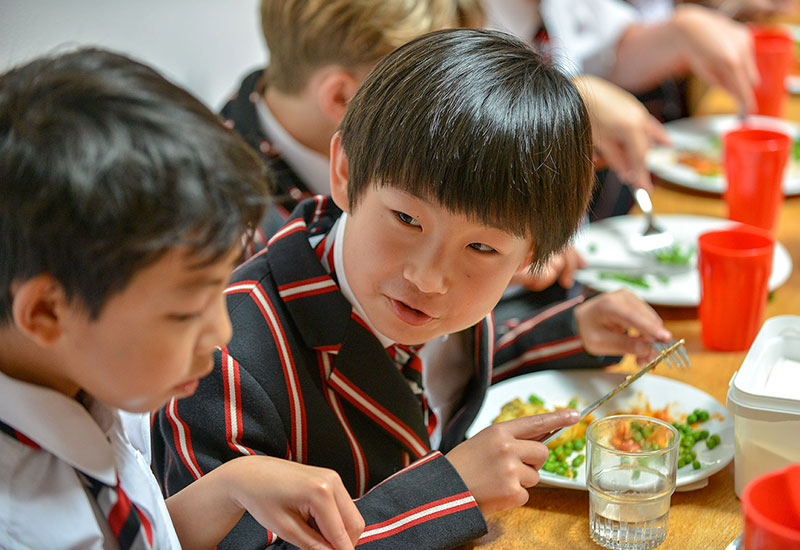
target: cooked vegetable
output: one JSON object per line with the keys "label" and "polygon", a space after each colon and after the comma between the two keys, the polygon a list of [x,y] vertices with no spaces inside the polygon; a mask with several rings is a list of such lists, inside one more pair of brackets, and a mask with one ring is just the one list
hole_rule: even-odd
{"label": "cooked vegetable", "polygon": [[601,272],[599,274],[599,278],[605,280],[618,280],[641,288],[648,289],[650,288],[650,284],[646,280],[644,275],[636,276],[623,273]]}
{"label": "cooked vegetable", "polygon": [[685,247],[680,244],[676,244],[662,251],[659,251],[654,254],[657,261],[664,263],[675,265],[688,265],[695,253],[695,247],[693,246]]}

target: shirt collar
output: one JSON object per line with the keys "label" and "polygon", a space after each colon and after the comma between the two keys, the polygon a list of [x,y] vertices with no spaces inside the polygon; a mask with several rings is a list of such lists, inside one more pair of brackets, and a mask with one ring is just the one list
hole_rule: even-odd
{"label": "shirt collar", "polygon": [[281,157],[303,181],[314,194],[326,195],[330,193],[329,168],[329,158],[301,144],[283,128],[271,112],[261,95],[255,102],[256,111],[265,133],[276,150],[280,152]]}
{"label": "shirt collar", "polygon": [[352,291],[347,279],[343,256],[343,245],[345,228],[347,220],[347,213],[343,213],[330,232],[334,234],[334,252],[333,256],[334,264],[334,268],[341,292],[352,306],[355,313],[366,323],[368,327],[385,348],[394,345],[395,342],[378,331],[370,321]]}
{"label": "shirt collar", "polygon": [[88,410],[76,400],[54,390],[15,379],[0,372],[0,419],[32,440],[45,450],[80,471],[110,486],[116,486],[116,474],[112,445],[106,434],[112,430],[119,421],[117,411],[95,401],[90,402]]}

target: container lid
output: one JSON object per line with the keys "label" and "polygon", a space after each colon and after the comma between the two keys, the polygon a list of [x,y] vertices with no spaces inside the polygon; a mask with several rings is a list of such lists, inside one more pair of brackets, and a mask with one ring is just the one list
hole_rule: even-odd
{"label": "container lid", "polygon": [[800,421],[800,316],[785,315],[771,318],[765,322],[748,352],[742,365],[730,380],[726,406],[732,414],[758,420],[787,421]]}

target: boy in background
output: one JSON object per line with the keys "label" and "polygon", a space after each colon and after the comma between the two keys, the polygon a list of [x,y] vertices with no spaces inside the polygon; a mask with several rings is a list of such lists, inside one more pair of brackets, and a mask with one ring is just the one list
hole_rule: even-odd
{"label": "boy in background", "polygon": [[242,253],[242,235],[256,227],[267,202],[266,174],[259,158],[198,101],[150,69],[123,56],[96,50],[83,50],[29,63],[0,76],[0,377],[0,544],[5,548],[212,548],[248,510],[260,523],[298,545],[352,550],[364,523],[335,472],[262,456],[233,460],[165,502],[147,464],[120,427],[119,411],[144,412],[160,407],[171,397],[191,395],[212,366],[212,350],[228,341],[232,331],[222,291]]}
{"label": "boy in background", "polygon": [[[500,33],[462,29],[429,33],[396,50],[379,63],[352,100],[330,146],[332,199],[320,195],[299,205],[286,225],[271,238],[268,248],[237,269],[226,292],[234,330],[232,342],[215,355],[215,368],[192,397],[173,401],[157,413],[154,428],[154,467],[169,494],[241,455],[263,454],[336,469],[353,497],[375,498],[376,486],[392,497],[364,514],[366,527],[360,541],[365,547],[431,549],[453,547],[486,531],[483,515],[525,503],[548,449],[536,440],[557,427],[577,422],[577,413],[569,410],[497,424],[464,442],[465,433],[477,414],[489,385],[494,340],[491,312],[513,275],[542,264],[566,245],[582,218],[592,187],[591,131],[587,111],[574,85],[523,43]],[[267,542],[260,527],[245,517],[220,547],[259,548]]]}
{"label": "boy in background", "polygon": [[263,247],[267,240],[284,222],[300,201],[314,195],[331,193],[328,172],[330,139],[341,121],[348,103],[365,77],[378,61],[398,46],[429,31],[455,25],[457,9],[455,0],[428,0],[413,2],[405,0],[385,0],[380,2],[357,0],[262,0],[260,10],[262,31],[269,53],[269,65],[246,76],[237,93],[223,108],[221,113],[226,122],[261,154],[276,176],[277,184],[274,203],[254,237],[252,253]]}

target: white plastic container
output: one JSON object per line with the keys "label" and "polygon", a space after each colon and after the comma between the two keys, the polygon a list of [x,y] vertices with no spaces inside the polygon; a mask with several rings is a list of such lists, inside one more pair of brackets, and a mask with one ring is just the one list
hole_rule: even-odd
{"label": "white plastic container", "polygon": [[764,323],[739,370],[735,373],[730,382],[726,405],[730,413],[734,416],[735,434],[735,491],[738,496],[749,481],[760,474],[783,467],[794,462],[800,462],[800,316],[787,315],[770,318]]}

